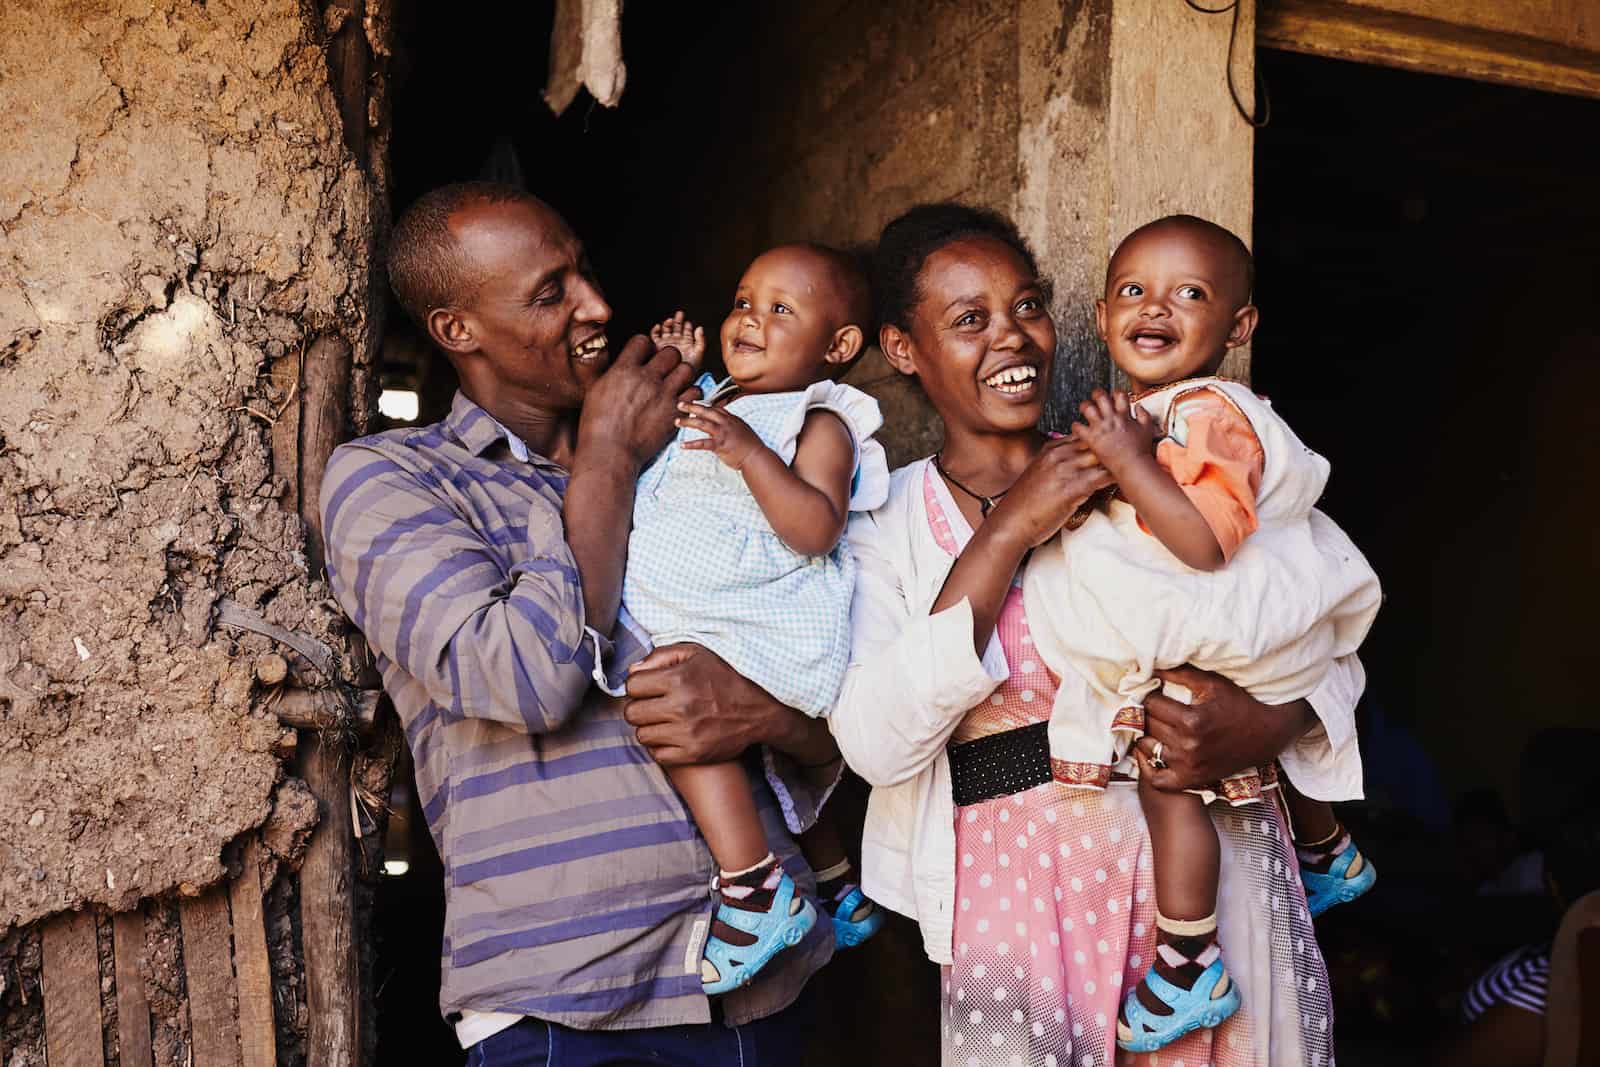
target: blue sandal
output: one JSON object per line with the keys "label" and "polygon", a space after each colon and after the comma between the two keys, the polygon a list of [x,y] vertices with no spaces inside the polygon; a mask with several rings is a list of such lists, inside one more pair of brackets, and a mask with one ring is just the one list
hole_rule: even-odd
{"label": "blue sandal", "polygon": [[[791,877],[785,871],[776,889],[770,909],[764,912],[750,911],[721,903],[716,912],[717,921],[758,938],[754,944],[735,945],[712,936],[708,938],[702,960],[703,991],[709,996],[726,993],[748,984],[765,965],[780,952],[798,944],[816,923],[816,908],[810,901],[796,895],[796,889]],[[706,963],[716,971],[715,980],[707,980]]]}
{"label": "blue sandal", "polygon": [[[882,909],[867,898],[859,886],[853,886],[847,894],[835,904],[829,906],[832,916],[836,950],[856,947],[877,933],[883,926],[885,919]],[[870,906],[871,910],[860,920],[850,919],[864,906]]]}
{"label": "blue sandal", "polygon": [[[1144,983],[1173,1013],[1169,1015],[1157,1015],[1147,1010],[1137,996],[1137,987],[1129,991],[1124,1001],[1122,1015],[1128,1025],[1119,1020],[1117,1027],[1117,1045],[1121,1050],[1138,1053],[1157,1051],[1195,1029],[1213,1028],[1234,1014],[1240,1007],[1241,999],[1219,956],[1203,971],[1191,989],[1185,990],[1165,980],[1151,968],[1144,977]],[[1212,995],[1220,983],[1226,983],[1225,992],[1218,996]]]}
{"label": "blue sandal", "polygon": [[[1301,875],[1311,916],[1315,918],[1336,905],[1352,901],[1372,888],[1376,879],[1376,870],[1352,842],[1334,860],[1327,872],[1316,872],[1301,865]],[[1356,867],[1355,873],[1351,873],[1351,867]]]}

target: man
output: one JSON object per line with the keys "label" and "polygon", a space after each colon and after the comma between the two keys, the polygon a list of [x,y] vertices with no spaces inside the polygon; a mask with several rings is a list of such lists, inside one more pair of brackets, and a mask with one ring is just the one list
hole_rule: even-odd
{"label": "man", "polygon": [[[450,416],[435,425],[374,435],[336,449],[324,480],[322,506],[331,587],[375,651],[414,756],[420,798],[446,872],[441,1008],[478,1061],[544,1063],[557,1043],[567,1063],[789,1064],[798,1061],[804,1024],[793,1005],[808,977],[831,956],[833,934],[825,921],[750,987],[721,999],[719,1024],[700,986],[699,959],[713,911],[711,856],[647,746],[664,762],[732,758],[756,743],[809,768],[838,760],[826,725],[777,704],[703,648],[660,649],[641,664],[642,642],[618,617],[635,479],[672,433],[675,405],[688,391],[691,370],[670,348],[657,353],[638,336],[613,360],[604,330],[611,313],[593,278],[581,244],[553,209],[513,187],[471,182],[430,192],[401,217],[392,236],[388,274],[399,301],[453,363],[461,383]],[[798,882],[811,882],[764,787],[765,824]],[[787,797],[800,822],[814,816],[815,800],[798,782]],[[603,678],[614,688],[630,668],[628,709],[592,683]]]}

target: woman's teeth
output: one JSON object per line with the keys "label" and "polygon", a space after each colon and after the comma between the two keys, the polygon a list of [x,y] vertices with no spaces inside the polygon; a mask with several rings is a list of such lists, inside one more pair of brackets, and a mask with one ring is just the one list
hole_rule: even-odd
{"label": "woman's teeth", "polygon": [[592,359],[607,349],[607,339],[603,334],[589,339],[573,347],[572,352],[574,357],[580,359]]}
{"label": "woman's teeth", "polygon": [[1004,393],[1017,394],[1025,392],[1032,388],[1034,381],[1037,377],[1037,368],[1030,366],[1016,366],[1000,371],[982,380],[984,384]]}

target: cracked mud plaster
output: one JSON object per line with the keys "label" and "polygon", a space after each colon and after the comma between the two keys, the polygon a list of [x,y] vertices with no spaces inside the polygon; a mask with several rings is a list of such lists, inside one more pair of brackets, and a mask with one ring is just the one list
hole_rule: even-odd
{"label": "cracked mud plaster", "polygon": [[267,818],[281,770],[272,750],[283,733],[251,683],[250,664],[269,642],[213,627],[215,600],[230,596],[284,626],[331,641],[337,620],[321,606],[327,593],[305,570],[302,528],[271,465],[270,421],[299,397],[269,369],[320,333],[335,331],[366,352],[370,188],[344,146],[317,19],[295,0],[10,1],[0,5],[0,294],[0,798],[0,931],[88,901],[120,908],[171,889],[191,893],[223,876],[222,846]]}

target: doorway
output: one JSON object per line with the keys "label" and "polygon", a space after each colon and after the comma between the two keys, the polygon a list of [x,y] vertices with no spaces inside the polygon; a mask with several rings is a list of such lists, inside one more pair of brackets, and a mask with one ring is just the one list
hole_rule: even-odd
{"label": "doorway", "polygon": [[[761,155],[769,126],[754,118],[791,94],[814,93],[804,66],[782,62],[784,44],[753,4],[626,4],[622,31],[629,79],[620,108],[603,109],[583,91],[562,116],[553,116],[542,98],[554,4],[547,0],[511,8],[483,3],[448,5],[402,0],[395,15],[399,34],[393,116],[392,185],[396,212],[438,184],[484,177],[518,181],[561,212],[584,242],[615,315],[607,334],[617,343],[679,308],[708,329],[710,370],[719,362],[714,338],[743,265],[770,242],[771,181],[749,177],[742,164]],[[406,852],[407,871],[382,880],[375,903],[378,1062],[460,1063],[464,1057],[438,1013],[439,952],[443,923],[443,875],[403,761],[397,772],[397,809],[404,798],[410,817],[396,820],[394,850]],[[914,925],[898,918],[868,946],[834,960],[819,988],[819,1017],[828,1021],[813,1043],[812,1059],[819,1064],[846,1054],[863,1062],[937,1061],[937,969],[927,963]],[[456,383],[446,360],[433,354],[393,303],[380,373],[384,388],[417,393],[417,410],[406,422],[431,423],[447,414]],[[866,789],[855,783],[843,786],[833,802],[860,825]],[[786,232],[778,238],[811,238],[817,234]]]}
{"label": "doorway", "polygon": [[1539,855],[1541,824],[1575,799],[1583,775],[1554,772],[1565,732],[1593,726],[1589,606],[1600,593],[1595,523],[1600,517],[1600,450],[1586,405],[1600,388],[1600,257],[1600,201],[1592,194],[1600,147],[1600,102],[1296,55],[1265,52],[1259,62],[1273,100],[1273,120],[1257,139],[1255,233],[1262,324],[1254,339],[1253,383],[1333,466],[1323,507],[1350,532],[1383,579],[1386,603],[1361,655],[1370,675],[1361,723],[1368,798],[1349,819],[1380,872],[1380,892],[1318,923],[1335,988],[1342,1056],[1359,1063],[1453,1022],[1463,984],[1499,953],[1553,932],[1551,904],[1527,857]]}

